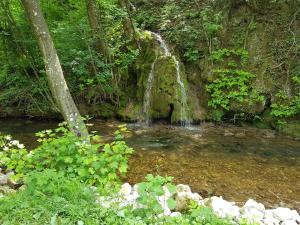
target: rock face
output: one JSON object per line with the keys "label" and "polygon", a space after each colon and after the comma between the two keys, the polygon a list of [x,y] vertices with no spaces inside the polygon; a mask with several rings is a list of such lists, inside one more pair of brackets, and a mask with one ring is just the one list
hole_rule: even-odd
{"label": "rock face", "polygon": [[[149,115],[153,119],[165,119],[173,121],[171,122],[176,122],[180,120],[181,104],[181,95],[180,91],[181,87],[178,80],[177,74],[178,72],[184,86],[187,87],[187,80],[183,64],[177,61],[174,55],[171,54],[171,50],[166,45],[166,43],[161,43],[161,38],[157,39],[156,36],[146,31],[141,40],[141,46],[142,50],[136,64],[139,76],[138,75],[137,90],[137,105],[143,105],[145,94],[147,89],[151,90],[150,94],[151,104]],[[153,80],[150,88],[146,86],[149,85],[149,77],[152,72]]]}
{"label": "rock face", "polygon": [[[187,210],[191,201],[195,202],[200,206],[210,207],[217,216],[221,218],[227,218],[231,220],[233,224],[245,224],[245,221],[250,224],[269,225],[295,225],[300,224],[300,217],[297,211],[281,207],[274,209],[268,209],[266,210],[264,205],[252,199],[248,200],[243,207],[239,208],[234,202],[230,202],[225,200],[221,197],[214,196],[203,200],[199,194],[193,193],[188,185],[180,184],[176,186],[176,192],[173,194],[170,193],[167,187],[163,187],[165,193],[161,196],[157,196],[157,201],[162,207],[163,211],[162,215],[166,216],[177,217],[182,216],[181,211]],[[143,208],[144,206],[139,204],[137,200],[139,196],[138,189],[138,183],[132,187],[130,184],[126,183],[122,185],[122,186],[117,196],[113,197],[106,197],[100,196],[98,199],[99,204],[108,208],[113,204],[117,204],[121,207],[131,206],[134,208]],[[170,198],[174,198],[176,201],[176,207],[175,211],[170,210],[166,201]]]}

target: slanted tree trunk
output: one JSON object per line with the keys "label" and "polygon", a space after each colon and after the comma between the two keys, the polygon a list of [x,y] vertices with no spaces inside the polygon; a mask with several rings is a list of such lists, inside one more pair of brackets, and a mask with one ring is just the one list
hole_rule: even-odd
{"label": "slanted tree trunk", "polygon": [[49,85],[52,93],[60,111],[72,131],[79,137],[81,137],[88,141],[88,132],[71,95],[64,77],[61,65],[51,36],[46,22],[39,4],[37,0],[22,0],[23,5],[26,13],[30,21],[33,28],[34,34],[36,35],[43,58],[45,65],[46,73]]}
{"label": "slanted tree trunk", "polygon": [[104,57],[107,62],[109,62],[111,61],[110,52],[107,44],[104,37],[103,33],[103,29],[98,19],[99,19],[99,15],[97,6],[95,0],[86,0],[87,12],[89,23],[94,37],[96,41],[96,45],[98,50]]}

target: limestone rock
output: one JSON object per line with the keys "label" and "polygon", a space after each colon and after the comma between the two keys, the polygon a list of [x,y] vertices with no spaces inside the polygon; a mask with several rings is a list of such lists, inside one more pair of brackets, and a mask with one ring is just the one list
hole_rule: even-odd
{"label": "limestone rock", "polygon": [[182,192],[187,192],[191,193],[191,190],[189,186],[187,185],[180,184],[176,186],[176,189],[177,193]]}
{"label": "limestone rock", "polygon": [[249,199],[245,204],[241,210],[242,214],[242,218],[246,218],[249,222],[256,223],[260,222],[264,218],[265,212],[265,208],[263,204],[259,203],[258,203],[252,199]]}
{"label": "limestone rock", "polygon": [[273,215],[273,217],[281,221],[294,220],[294,221],[299,220],[299,214],[295,211],[297,210],[292,210],[288,208],[278,207],[280,208],[277,208],[273,210],[272,209]]}
{"label": "limestone rock", "polygon": [[173,212],[169,215],[172,217],[178,217],[182,215],[180,212]]}
{"label": "limestone rock", "polygon": [[200,206],[202,203],[202,198],[199,194],[195,193],[192,193],[190,187],[186,185],[180,184],[176,186],[177,193],[175,198],[176,202],[176,208],[179,212],[188,208],[190,202],[192,201],[197,202]]}
{"label": "limestone rock", "polygon": [[239,218],[240,216],[240,211],[239,207],[234,204],[236,203],[229,202],[222,199],[224,198],[215,196],[211,198],[210,197],[210,201],[208,201],[209,205],[212,209],[215,214],[221,218]]}
{"label": "limestone rock", "polygon": [[298,225],[297,222],[296,222],[293,220],[286,220],[282,222],[281,225]]}
{"label": "limestone rock", "polygon": [[0,174],[0,185],[7,185],[9,181],[8,176],[4,174]]}
{"label": "limestone rock", "polygon": [[124,183],[121,187],[120,192],[119,190],[119,194],[122,196],[125,196],[130,195],[131,191],[132,193],[132,188],[130,184],[128,183]]}

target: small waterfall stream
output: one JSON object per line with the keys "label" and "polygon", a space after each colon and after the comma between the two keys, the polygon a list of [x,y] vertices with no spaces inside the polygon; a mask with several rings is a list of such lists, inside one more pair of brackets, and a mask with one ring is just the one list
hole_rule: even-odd
{"label": "small waterfall stream", "polygon": [[160,44],[160,46],[163,51],[163,55],[161,56],[157,56],[151,66],[151,70],[148,77],[147,84],[144,96],[144,101],[143,110],[145,121],[149,126],[151,119],[150,111],[151,107],[151,95],[153,84],[155,73],[155,65],[159,57],[171,57],[174,62],[176,69],[176,80],[179,85],[180,89],[180,120],[181,126],[189,126],[190,124],[190,120],[188,115],[188,111],[187,96],[185,87],[181,77],[180,65],[178,61],[174,55],[173,57],[166,43],[159,34],[151,32],[151,34]]}
{"label": "small waterfall stream", "polygon": [[145,119],[146,124],[149,125],[151,121],[150,115],[151,101],[151,95],[153,83],[154,77],[154,71],[156,62],[158,58],[157,56],[156,58],[152,64],[151,66],[151,70],[148,77],[147,84],[144,96],[143,109],[143,111]]}

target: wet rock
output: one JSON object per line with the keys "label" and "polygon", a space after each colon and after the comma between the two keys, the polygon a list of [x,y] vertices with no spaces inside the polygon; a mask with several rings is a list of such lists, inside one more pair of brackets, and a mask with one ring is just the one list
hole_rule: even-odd
{"label": "wet rock", "polygon": [[226,129],[224,132],[224,136],[234,136],[234,133],[233,133],[229,130]]}
{"label": "wet rock", "polygon": [[214,196],[213,198],[212,196],[208,202],[209,205],[212,209],[215,214],[221,218],[239,218],[240,216],[240,211],[239,207],[234,204],[236,203],[229,202],[222,199],[224,198]]}
{"label": "wet rock", "polygon": [[246,136],[246,134],[244,133],[239,133],[235,134],[235,137],[237,137],[241,138]]}

